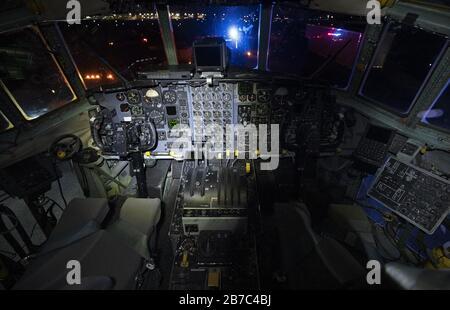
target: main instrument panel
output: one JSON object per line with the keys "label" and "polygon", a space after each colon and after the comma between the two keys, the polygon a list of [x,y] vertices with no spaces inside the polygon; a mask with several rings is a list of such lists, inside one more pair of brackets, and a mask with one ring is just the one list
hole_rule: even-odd
{"label": "main instrument panel", "polygon": [[[173,84],[115,92],[97,94],[96,98],[100,108],[92,121],[93,135],[96,143],[102,150],[105,155],[114,155],[123,157],[132,152],[151,152],[151,156],[156,157],[177,155],[182,160],[187,151],[193,151],[193,145],[207,141],[211,134],[207,130],[213,125],[222,129],[225,134],[228,125],[239,124],[245,126],[252,124],[270,123],[270,106],[272,95],[272,90],[270,86],[247,82],[234,83],[219,83],[214,86],[205,85]],[[225,139],[218,142],[225,150]],[[191,143],[180,143],[180,138],[184,138]]]}

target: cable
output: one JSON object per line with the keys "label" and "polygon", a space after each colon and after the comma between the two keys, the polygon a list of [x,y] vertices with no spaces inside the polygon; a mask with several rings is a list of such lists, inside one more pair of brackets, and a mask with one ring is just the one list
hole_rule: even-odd
{"label": "cable", "polygon": [[61,184],[60,179],[57,172],[57,166],[56,162],[53,162],[53,166],[55,175],[57,179],[57,182],[60,194],[65,206],[66,209],[67,207],[67,202],[64,195]]}

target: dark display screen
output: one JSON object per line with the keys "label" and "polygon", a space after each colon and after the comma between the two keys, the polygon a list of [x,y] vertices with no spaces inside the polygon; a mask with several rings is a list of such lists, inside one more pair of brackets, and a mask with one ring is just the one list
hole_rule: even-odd
{"label": "dark display screen", "polygon": [[385,144],[389,142],[391,135],[391,130],[379,127],[373,126],[371,126],[368,131],[366,135],[366,138],[372,140]]}
{"label": "dark display screen", "polygon": [[198,46],[200,47],[195,47],[196,65],[199,67],[222,67],[221,49],[223,49],[219,46]]}
{"label": "dark display screen", "polygon": [[176,107],[174,106],[168,106],[167,108],[166,106],[167,115],[172,116],[176,115],[177,113]]}

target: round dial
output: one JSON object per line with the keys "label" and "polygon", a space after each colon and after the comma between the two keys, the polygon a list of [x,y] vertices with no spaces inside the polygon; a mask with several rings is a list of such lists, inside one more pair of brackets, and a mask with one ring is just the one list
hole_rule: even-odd
{"label": "round dial", "polygon": [[159,94],[156,90],[152,89],[150,89],[146,91],[144,98],[144,102],[148,104],[154,105],[155,104],[159,104],[161,99]]}
{"label": "round dial", "polygon": [[139,115],[143,114],[143,110],[141,106],[134,105],[136,106],[131,106],[131,113],[134,115]]}
{"label": "round dial", "polygon": [[130,104],[136,104],[140,103],[141,99],[141,98],[140,94],[138,90],[131,90],[127,92],[127,99]]}
{"label": "round dial", "polygon": [[203,107],[206,111],[207,110],[211,109],[211,103],[209,102],[205,102],[203,103]]}
{"label": "round dial", "polygon": [[159,97],[159,92],[154,89],[148,89],[145,94],[145,97],[148,98],[155,98]]}
{"label": "round dial", "polygon": [[195,95],[194,98],[195,101],[201,101],[203,98],[201,94],[199,93]]}
{"label": "round dial", "polygon": [[259,102],[264,103],[266,103],[270,101],[270,95],[269,91],[265,90],[258,90],[257,94],[257,98]]}
{"label": "round dial", "polygon": [[162,112],[161,111],[153,110],[154,111],[150,112],[149,117],[153,120],[155,124],[159,124],[164,121],[164,116]]}
{"label": "round dial", "polygon": [[117,93],[116,95],[116,99],[120,101],[124,101],[126,98],[125,94],[123,93]]}
{"label": "round dial", "polygon": [[202,107],[201,103],[195,103],[194,105],[194,109],[197,110],[201,110],[202,108]]}
{"label": "round dial", "polygon": [[209,101],[213,100],[212,99],[212,94],[208,93],[205,93],[204,96],[204,100]]}
{"label": "round dial", "polygon": [[230,101],[231,99],[231,95],[228,93],[224,93],[223,96],[223,101]]}
{"label": "round dial", "polygon": [[163,93],[163,97],[164,103],[169,104],[174,104],[176,102],[177,98],[176,92],[169,90],[170,91],[166,91]]}

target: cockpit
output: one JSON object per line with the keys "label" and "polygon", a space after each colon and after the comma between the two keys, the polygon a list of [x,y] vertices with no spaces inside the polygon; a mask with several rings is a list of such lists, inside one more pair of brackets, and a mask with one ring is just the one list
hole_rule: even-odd
{"label": "cockpit", "polygon": [[18,290],[246,290],[353,289],[450,289],[450,125],[449,62],[450,9],[446,1],[321,1],[177,1],[57,0],[16,1],[0,3],[0,260],[0,288]]}

